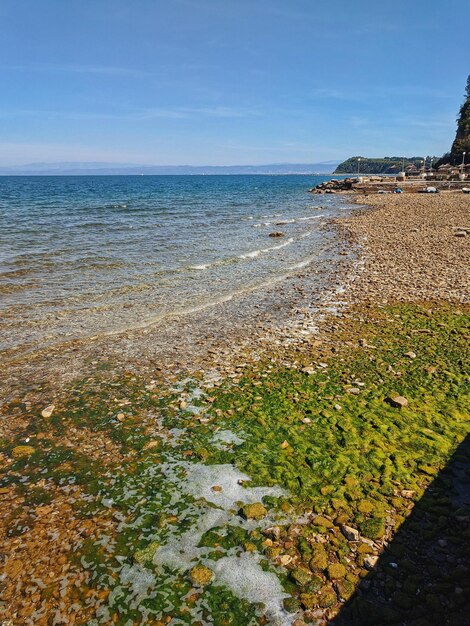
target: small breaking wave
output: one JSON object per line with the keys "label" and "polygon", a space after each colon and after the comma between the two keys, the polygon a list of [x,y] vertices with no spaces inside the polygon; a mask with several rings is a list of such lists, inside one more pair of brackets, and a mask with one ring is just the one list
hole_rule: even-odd
{"label": "small breaking wave", "polygon": [[277,221],[260,222],[253,225],[254,228],[257,228],[265,226],[280,225],[284,225],[293,224],[306,221],[319,219],[326,216],[324,214],[317,214],[319,215],[308,216],[304,216],[292,219],[279,220]]}
{"label": "small breaking wave", "polygon": [[289,245],[294,242],[294,238],[290,238],[279,245],[266,248],[253,251],[241,255],[237,258],[244,259],[251,258],[255,258],[261,254],[283,248]]}

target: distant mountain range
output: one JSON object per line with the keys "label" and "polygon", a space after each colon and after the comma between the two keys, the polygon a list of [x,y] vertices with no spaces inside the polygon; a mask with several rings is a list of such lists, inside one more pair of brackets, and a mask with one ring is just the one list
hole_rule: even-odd
{"label": "distant mountain range", "polygon": [[320,163],[306,164],[293,164],[289,163],[258,165],[206,166],[172,165],[144,165],[98,162],[33,163],[24,165],[7,167],[0,167],[0,175],[19,175],[23,176],[30,175],[225,175],[248,174],[280,175],[295,174],[329,174],[333,172],[340,161],[329,161]]}

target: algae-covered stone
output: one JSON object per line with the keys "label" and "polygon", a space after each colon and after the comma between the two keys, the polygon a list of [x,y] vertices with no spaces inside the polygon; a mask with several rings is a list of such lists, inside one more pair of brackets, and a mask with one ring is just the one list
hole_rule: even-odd
{"label": "algae-covered stone", "polygon": [[330,587],[324,587],[321,591],[319,596],[318,603],[321,608],[329,608],[333,606],[337,601],[337,597],[335,591]]}
{"label": "algae-covered stone", "polygon": [[12,457],[16,459],[29,456],[35,453],[35,448],[31,446],[27,445],[21,445],[14,447],[11,453]]}
{"label": "algae-covered stone", "polygon": [[382,538],[385,532],[385,524],[383,518],[372,518],[364,521],[361,525],[361,530],[363,535],[371,539],[378,539]]}
{"label": "algae-covered stone", "polygon": [[366,555],[369,554],[373,554],[374,552],[373,548],[366,543],[362,543],[358,548],[357,550],[358,554]]}
{"label": "algae-covered stone", "polygon": [[205,586],[209,584],[213,579],[214,575],[213,571],[209,568],[203,565],[197,565],[190,570],[189,575],[193,584],[200,586]]}
{"label": "algae-covered stone", "polygon": [[202,460],[206,460],[210,455],[209,451],[207,449],[203,448],[197,448],[195,451],[196,454],[198,458]]}
{"label": "algae-covered stone", "polygon": [[366,500],[361,500],[358,504],[358,510],[362,513],[366,514],[370,514],[374,510],[374,506],[370,501]]}
{"label": "algae-covered stone", "polygon": [[250,552],[255,552],[257,551],[257,547],[254,543],[248,542],[244,544],[244,547],[245,551]]}
{"label": "algae-covered stone", "polygon": [[340,563],[335,563],[328,566],[328,576],[332,579],[339,579],[344,578],[347,572],[346,568]]}
{"label": "algae-covered stone", "polygon": [[306,568],[298,567],[291,571],[291,576],[294,581],[300,586],[304,586],[308,585],[311,580],[311,573]]}
{"label": "algae-covered stone", "polygon": [[335,526],[334,525],[330,520],[325,517],[321,515],[317,515],[313,520],[313,524],[319,526],[326,528],[332,528]]}
{"label": "algae-covered stone", "polygon": [[254,519],[256,520],[261,519],[266,516],[268,512],[262,503],[253,503],[244,505],[241,509],[241,514],[247,519]]}
{"label": "algae-covered stone", "polygon": [[325,549],[322,544],[314,544],[312,547],[312,557],[310,561],[310,567],[313,571],[322,570],[326,568],[328,563],[327,554]]}
{"label": "algae-covered stone", "polygon": [[300,603],[298,599],[294,597],[290,596],[292,597],[285,598],[283,602],[284,609],[289,612],[292,613],[296,613],[300,608]]}
{"label": "algae-covered stone", "polygon": [[143,549],[136,552],[133,557],[136,562],[142,565],[152,562],[154,556],[160,545],[157,541],[152,541],[147,547]]}
{"label": "algae-covered stone", "polygon": [[344,579],[340,580],[336,583],[336,588],[338,593],[342,599],[347,600],[352,596],[355,590],[355,585],[348,580]]}
{"label": "algae-covered stone", "polygon": [[302,605],[304,609],[308,610],[314,608],[318,603],[318,597],[316,594],[312,593],[302,593],[300,596],[300,600]]}

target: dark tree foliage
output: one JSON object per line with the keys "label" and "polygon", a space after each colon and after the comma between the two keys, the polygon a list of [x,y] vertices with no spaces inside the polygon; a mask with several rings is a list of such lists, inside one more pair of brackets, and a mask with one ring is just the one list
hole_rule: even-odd
{"label": "dark tree foliage", "polygon": [[[360,174],[396,174],[403,169],[403,157],[388,157],[378,158],[352,157],[338,165],[334,173],[337,174],[356,174],[358,170],[358,161],[359,163],[359,170]],[[422,168],[423,157],[411,157],[404,159],[405,170],[408,166],[413,166],[418,170]],[[431,161],[428,157],[425,165],[429,166]],[[433,163],[437,160],[433,157]]]}
{"label": "dark tree foliage", "polygon": [[437,164],[438,166],[442,164],[449,163],[452,165],[461,165],[463,158],[463,153],[466,152],[466,163],[470,163],[470,74],[467,79],[465,99],[460,109],[457,121],[457,129],[455,138],[450,152],[442,157]]}

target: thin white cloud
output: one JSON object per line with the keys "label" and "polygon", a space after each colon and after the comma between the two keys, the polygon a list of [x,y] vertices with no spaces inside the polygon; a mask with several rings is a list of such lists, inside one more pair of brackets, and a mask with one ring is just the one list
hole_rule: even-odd
{"label": "thin white cloud", "polygon": [[16,118],[21,117],[50,118],[87,121],[96,120],[117,120],[142,121],[161,118],[166,119],[187,119],[200,117],[217,118],[241,118],[262,115],[261,111],[257,109],[229,106],[202,106],[196,107],[176,106],[174,107],[155,107],[136,109],[130,111],[116,112],[84,112],[22,109],[6,110],[0,110],[0,118]]}

